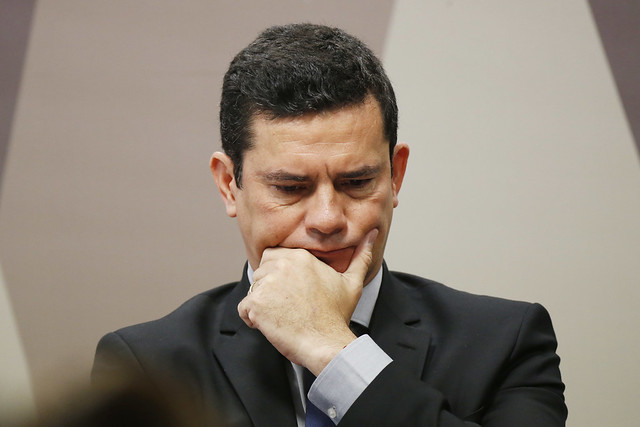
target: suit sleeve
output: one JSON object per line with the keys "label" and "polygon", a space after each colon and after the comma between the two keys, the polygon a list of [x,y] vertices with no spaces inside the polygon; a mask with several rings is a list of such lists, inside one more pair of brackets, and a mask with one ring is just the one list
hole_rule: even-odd
{"label": "suit sleeve", "polygon": [[399,426],[460,427],[464,426],[505,427],[517,426],[524,427],[543,426],[547,427],[564,426],[567,414],[563,396],[564,386],[561,380],[559,368],[559,358],[556,353],[557,343],[548,313],[542,306],[533,303],[524,316],[508,360],[504,363],[492,389],[487,392],[483,406],[473,413],[462,418],[452,412],[446,396],[433,387],[407,374],[399,364],[393,362],[384,369],[354,403],[342,419],[339,426],[354,426],[365,425],[367,420],[376,420],[377,426]]}

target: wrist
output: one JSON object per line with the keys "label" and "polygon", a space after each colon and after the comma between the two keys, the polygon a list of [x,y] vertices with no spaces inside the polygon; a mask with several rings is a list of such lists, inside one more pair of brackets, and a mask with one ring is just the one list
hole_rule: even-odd
{"label": "wrist", "polygon": [[346,347],[357,338],[349,329],[348,332],[340,335],[339,337],[332,337],[331,341],[326,343],[323,345],[315,345],[308,358],[308,363],[304,365],[317,377],[331,361]]}

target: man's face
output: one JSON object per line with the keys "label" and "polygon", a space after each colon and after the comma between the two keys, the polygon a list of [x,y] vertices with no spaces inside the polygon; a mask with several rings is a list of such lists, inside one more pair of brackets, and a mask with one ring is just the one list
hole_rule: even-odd
{"label": "man's face", "polygon": [[377,101],[369,96],[365,103],[346,107],[338,110],[292,118],[269,119],[261,116],[255,117],[252,124],[253,147],[244,153],[242,185],[240,190],[230,175],[225,186],[216,175],[216,167],[222,168],[222,161],[212,160],[212,168],[230,216],[237,216],[250,264],[255,270],[259,266],[263,250],[273,247],[304,248],[337,271],[343,272],[347,269],[356,248],[368,231],[378,228],[379,232],[374,246],[373,261],[365,280],[366,284],[380,268],[394,208],[398,202],[397,195],[401,185],[408,155],[408,147],[404,144],[397,144],[394,157],[394,173],[392,177],[388,143],[384,136],[381,113]]}

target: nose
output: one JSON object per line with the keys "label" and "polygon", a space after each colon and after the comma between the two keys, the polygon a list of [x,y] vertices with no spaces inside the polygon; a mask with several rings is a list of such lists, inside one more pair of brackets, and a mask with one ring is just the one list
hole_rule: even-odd
{"label": "nose", "polygon": [[346,229],[347,223],[343,204],[340,199],[340,196],[332,185],[324,185],[317,187],[315,193],[310,197],[305,218],[305,226],[310,233],[318,235],[327,236],[338,234]]}

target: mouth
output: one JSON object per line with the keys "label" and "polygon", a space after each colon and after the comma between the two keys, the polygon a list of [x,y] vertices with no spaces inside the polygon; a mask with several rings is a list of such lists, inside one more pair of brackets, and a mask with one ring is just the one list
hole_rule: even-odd
{"label": "mouth", "polygon": [[340,272],[345,272],[349,265],[356,247],[349,247],[329,251],[315,250],[309,250],[310,253],[323,262]]}

